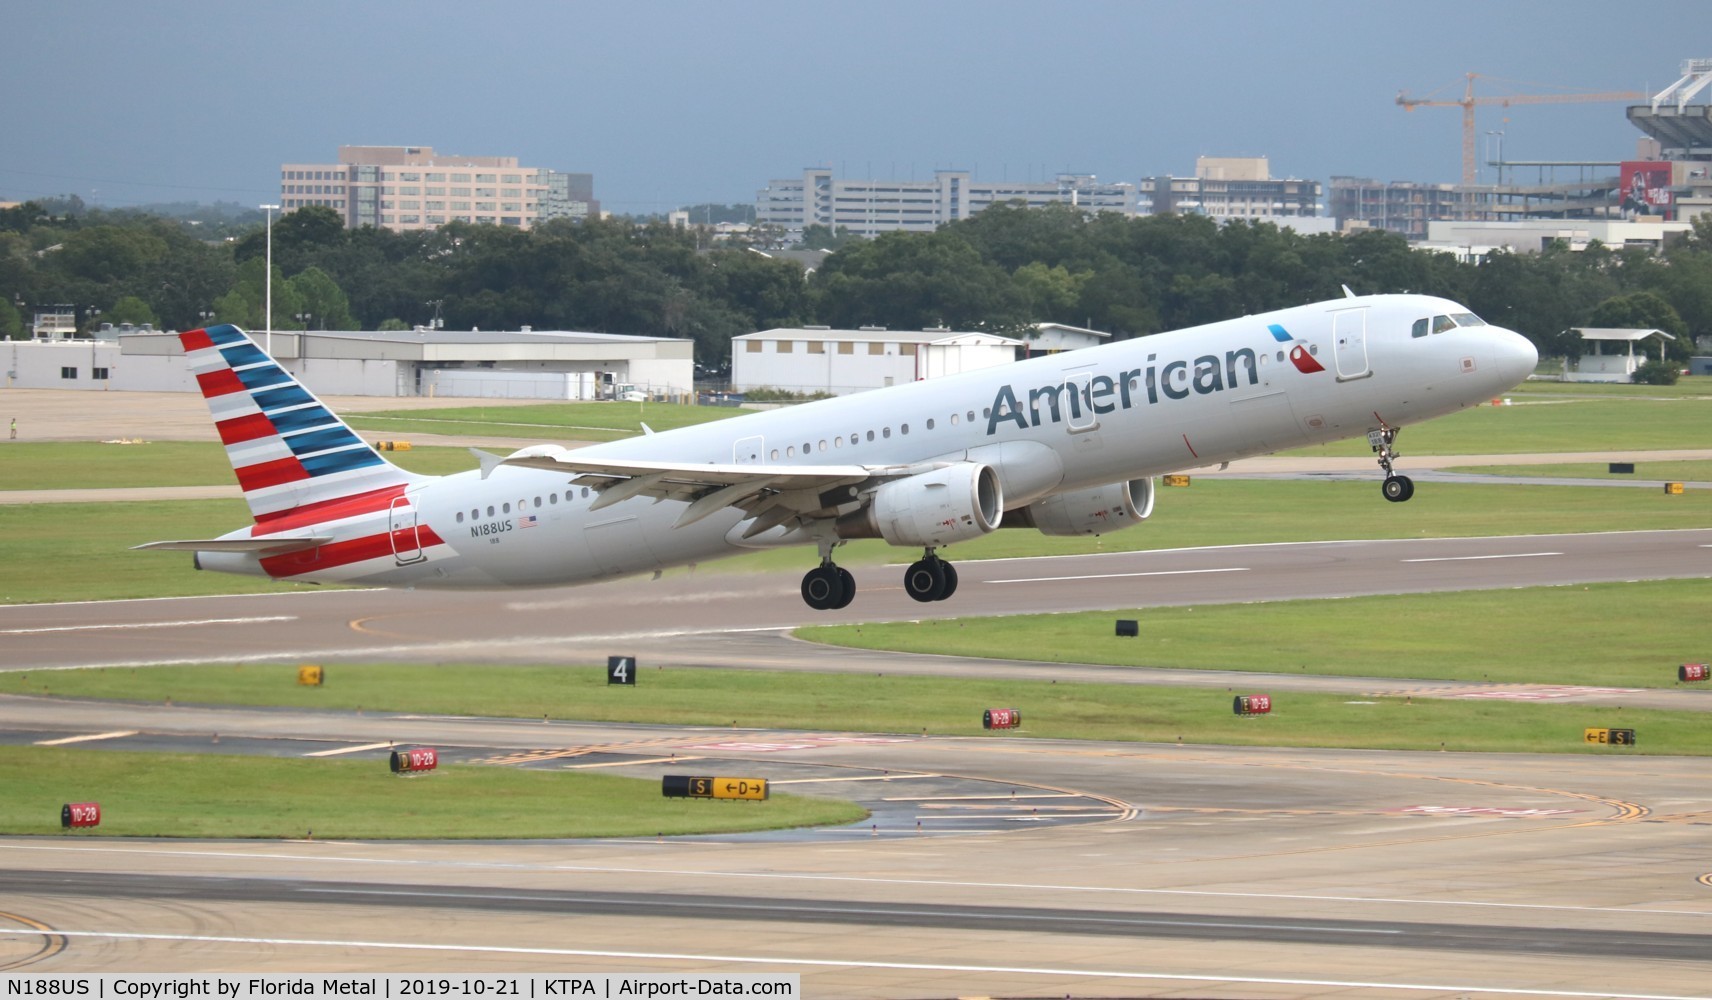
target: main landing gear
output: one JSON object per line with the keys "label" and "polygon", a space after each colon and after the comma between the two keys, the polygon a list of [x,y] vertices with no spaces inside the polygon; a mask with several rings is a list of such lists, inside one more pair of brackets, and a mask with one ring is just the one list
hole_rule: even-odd
{"label": "main landing gear", "polygon": [[[856,584],[852,573],[832,563],[829,547],[819,566],[806,573],[802,580],[801,593],[806,604],[814,610],[837,610],[848,606],[855,596]],[[904,581],[906,593],[919,602],[944,601],[955,593],[958,583],[957,571],[951,563],[940,559],[930,547],[921,558],[906,570]]]}
{"label": "main landing gear", "polygon": [[910,597],[920,602],[930,602],[948,599],[956,590],[958,582],[957,571],[952,564],[939,558],[931,547],[925,550],[923,558],[910,566],[905,573],[905,588]]}
{"label": "main landing gear", "polygon": [[805,574],[801,586],[802,599],[814,610],[836,610],[846,607],[855,598],[856,586],[853,576],[849,571],[836,565],[827,557],[819,566]]}
{"label": "main landing gear", "polygon": [[1382,485],[1382,493],[1389,502],[1405,502],[1414,495],[1414,484],[1410,478],[1393,472],[1393,460],[1400,455],[1392,446],[1400,429],[1383,425],[1379,430],[1369,432],[1370,445],[1378,456],[1378,463],[1386,475]]}

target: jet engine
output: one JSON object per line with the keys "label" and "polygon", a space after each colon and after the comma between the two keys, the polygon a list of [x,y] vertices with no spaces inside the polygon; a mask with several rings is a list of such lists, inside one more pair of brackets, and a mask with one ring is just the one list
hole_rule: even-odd
{"label": "jet engine", "polygon": [[959,462],[943,468],[884,483],[872,495],[871,502],[859,510],[838,518],[837,533],[844,538],[882,538],[892,545],[934,547],[979,537],[997,528],[1003,515],[1003,494],[998,475],[992,467],[981,463]]}
{"label": "jet engine", "polygon": [[1049,536],[1102,535],[1135,525],[1151,514],[1154,502],[1154,481],[1150,478],[1125,481],[1073,492],[1052,495],[1020,509],[1005,511],[1002,527],[1032,527]]}

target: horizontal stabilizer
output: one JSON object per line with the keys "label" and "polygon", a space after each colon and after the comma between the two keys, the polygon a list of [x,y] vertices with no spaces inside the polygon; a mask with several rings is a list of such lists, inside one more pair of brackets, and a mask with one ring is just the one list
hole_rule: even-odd
{"label": "horizontal stabilizer", "polygon": [[224,552],[262,556],[272,556],[312,548],[332,541],[332,536],[271,536],[258,538],[232,538],[197,540],[178,540],[160,541],[134,546],[132,550]]}

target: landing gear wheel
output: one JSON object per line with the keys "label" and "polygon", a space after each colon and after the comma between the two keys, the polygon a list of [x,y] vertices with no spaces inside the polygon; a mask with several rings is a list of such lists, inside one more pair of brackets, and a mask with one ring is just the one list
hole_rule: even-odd
{"label": "landing gear wheel", "polygon": [[846,569],[839,567],[836,571],[842,586],[842,596],[838,601],[830,606],[829,610],[837,610],[848,606],[853,600],[856,593],[856,583],[852,574]]}
{"label": "landing gear wheel", "polygon": [[815,610],[829,610],[845,606],[855,591],[852,579],[847,591],[845,578],[848,574],[835,565],[827,563],[809,571],[802,579],[801,593],[806,605]]}
{"label": "landing gear wheel", "polygon": [[912,599],[924,603],[938,600],[945,590],[946,586],[945,564],[936,558],[928,557],[913,563],[906,571],[904,583],[906,591]]}
{"label": "landing gear wheel", "polygon": [[1380,429],[1367,432],[1370,446],[1377,455],[1377,461],[1385,475],[1382,485],[1382,493],[1389,502],[1405,502],[1414,495],[1414,484],[1409,477],[1394,473],[1393,461],[1400,455],[1393,446],[1400,429],[1381,424]]}
{"label": "landing gear wheel", "polygon": [[944,575],[944,587],[935,599],[941,601],[948,599],[955,593],[958,583],[958,575],[954,565],[950,562],[941,560],[940,564]]}

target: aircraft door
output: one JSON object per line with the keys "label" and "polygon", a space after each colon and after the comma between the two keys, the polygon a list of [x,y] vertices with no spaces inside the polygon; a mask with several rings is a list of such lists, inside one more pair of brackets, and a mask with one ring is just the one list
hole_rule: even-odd
{"label": "aircraft door", "polygon": [[1098,421],[1091,394],[1092,372],[1087,370],[1065,372],[1063,386],[1059,401],[1068,432],[1074,433],[1085,432],[1097,429]]}
{"label": "aircraft door", "polygon": [[1336,377],[1339,382],[1371,377],[1372,373],[1369,367],[1366,336],[1367,308],[1337,311],[1333,313],[1333,337]]}
{"label": "aircraft door", "polygon": [[410,498],[401,496],[392,500],[389,517],[390,523],[389,537],[397,565],[404,565],[425,560],[421,547],[416,509]]}
{"label": "aircraft door", "polygon": [[760,436],[754,436],[741,439],[735,442],[733,460],[735,464],[760,464],[765,453],[764,438]]}

